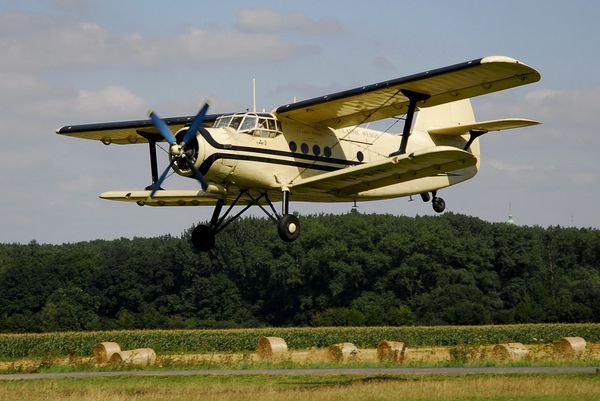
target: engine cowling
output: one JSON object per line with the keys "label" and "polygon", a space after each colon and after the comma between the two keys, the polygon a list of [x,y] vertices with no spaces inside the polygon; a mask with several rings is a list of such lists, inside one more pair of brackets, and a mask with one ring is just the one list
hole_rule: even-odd
{"label": "engine cowling", "polygon": [[[204,146],[200,146],[204,141],[202,137],[198,134],[187,142],[182,150],[194,164],[198,169],[204,160]],[[171,152],[170,150],[169,155],[170,162],[172,167],[176,173],[183,176],[190,177],[194,175],[192,170],[185,161],[185,160],[177,156],[177,152]],[[178,131],[175,135],[177,143],[181,143],[183,139],[188,131],[189,127],[184,127]]]}

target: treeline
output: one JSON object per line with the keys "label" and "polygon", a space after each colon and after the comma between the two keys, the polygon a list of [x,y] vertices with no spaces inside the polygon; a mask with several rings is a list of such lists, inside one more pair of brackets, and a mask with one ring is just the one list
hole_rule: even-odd
{"label": "treeline", "polygon": [[125,239],[45,246],[34,241],[26,245],[0,244],[0,332],[25,332],[143,328],[253,327],[267,326],[492,324],[551,322],[600,322],[600,231],[592,229],[522,227],[506,224],[491,224],[475,218],[449,213],[436,217],[404,217],[350,213],[345,215],[306,216],[302,218],[302,236],[291,245],[280,241],[271,220],[252,218],[240,219],[220,233],[215,250],[207,254],[195,252],[189,244],[189,230],[179,238],[170,237]]}

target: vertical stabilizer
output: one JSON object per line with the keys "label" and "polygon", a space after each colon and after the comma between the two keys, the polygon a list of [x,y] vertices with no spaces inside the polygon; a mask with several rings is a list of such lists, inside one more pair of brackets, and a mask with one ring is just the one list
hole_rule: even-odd
{"label": "vertical stabilizer", "polygon": [[[419,131],[430,137],[434,144],[438,146],[453,146],[463,150],[469,138],[468,133],[458,136],[430,135],[431,131],[437,128],[448,127],[453,127],[472,124],[476,122],[472,106],[469,99],[465,99],[458,101],[439,105],[419,110],[416,119],[413,131]],[[475,139],[469,147],[469,151],[478,157],[480,153],[479,141]]]}
{"label": "vertical stabilizer", "polygon": [[469,99],[465,99],[454,102],[447,103],[436,106],[420,109],[417,115],[413,130],[427,130],[433,128],[452,126],[457,125],[470,124],[475,122],[474,112]]}

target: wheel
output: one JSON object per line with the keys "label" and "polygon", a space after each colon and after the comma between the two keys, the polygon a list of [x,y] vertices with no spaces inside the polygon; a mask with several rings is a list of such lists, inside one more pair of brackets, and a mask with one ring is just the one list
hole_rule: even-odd
{"label": "wheel", "polygon": [[434,211],[438,213],[442,213],[445,209],[445,202],[442,198],[438,197],[434,197],[432,200],[432,204]]}
{"label": "wheel", "polygon": [[209,226],[205,225],[197,225],[192,232],[191,242],[196,249],[203,252],[207,252],[214,248],[215,242],[215,234],[213,230]]}
{"label": "wheel", "polygon": [[300,224],[299,219],[295,216],[291,214],[287,214],[282,216],[279,220],[277,225],[278,233],[281,239],[286,242],[291,242],[295,240],[299,236],[300,230]]}

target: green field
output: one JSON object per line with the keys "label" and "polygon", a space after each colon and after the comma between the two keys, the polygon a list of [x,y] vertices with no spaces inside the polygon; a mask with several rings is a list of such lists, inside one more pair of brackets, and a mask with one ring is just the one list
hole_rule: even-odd
{"label": "green field", "polygon": [[95,345],[104,341],[113,341],[119,343],[123,349],[144,348],[154,348],[158,354],[176,354],[222,352],[255,352],[259,338],[263,336],[275,336],[284,338],[290,349],[303,349],[313,347],[326,347],[332,344],[343,342],[351,342],[360,348],[375,348],[381,340],[396,340],[406,342],[410,347],[429,346],[477,345],[486,345],[510,342],[520,342],[526,344],[548,344],[558,340],[564,336],[581,336],[589,342],[600,342],[600,324],[542,324],[475,326],[444,326],[358,327],[300,328],[271,328],[216,330],[138,330],[28,334],[0,334],[0,359],[7,360],[26,357],[67,356],[83,356],[90,355]]}
{"label": "green field", "polygon": [[202,376],[167,378],[114,378],[42,380],[0,383],[0,400],[26,399],[32,401],[77,400],[162,400],[166,401],[185,400],[223,400],[232,401],[265,400],[342,400],[346,401],[391,400],[430,400],[434,401],[475,400],[597,401],[600,396],[600,375],[516,376],[496,376],[425,376],[421,377],[403,376],[331,376],[325,377],[305,376],[285,377],[275,376],[221,377]]}

